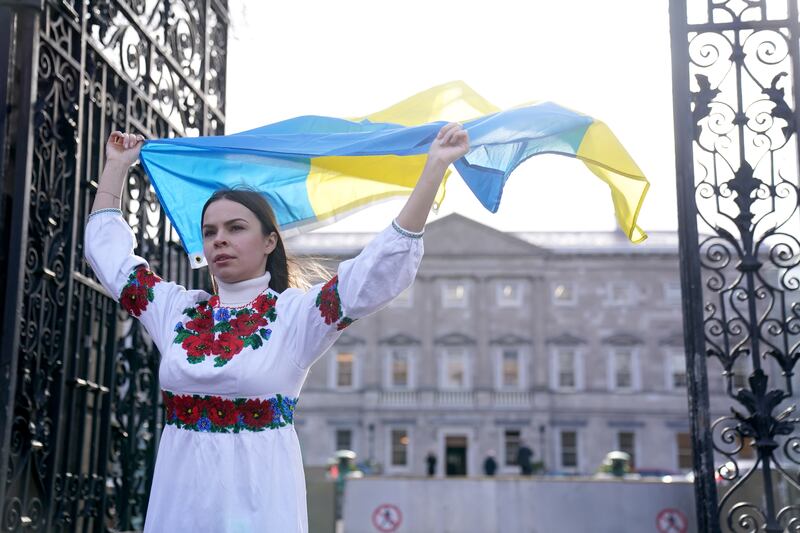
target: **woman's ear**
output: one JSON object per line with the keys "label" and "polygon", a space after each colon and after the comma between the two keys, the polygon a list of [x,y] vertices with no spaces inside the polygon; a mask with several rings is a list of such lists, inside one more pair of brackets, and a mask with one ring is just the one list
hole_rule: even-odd
{"label": "woman's ear", "polygon": [[265,242],[266,246],[265,251],[268,254],[272,253],[276,247],[278,242],[278,237],[276,232],[271,232],[269,236],[266,238]]}

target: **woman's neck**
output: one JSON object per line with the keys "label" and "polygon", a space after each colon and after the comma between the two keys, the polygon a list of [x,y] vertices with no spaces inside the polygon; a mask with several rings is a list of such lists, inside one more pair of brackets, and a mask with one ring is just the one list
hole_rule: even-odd
{"label": "woman's neck", "polygon": [[228,283],[221,280],[217,279],[218,293],[221,306],[230,307],[237,307],[246,305],[254,300],[257,296],[268,288],[271,277],[269,272],[265,272],[262,276],[234,283]]}

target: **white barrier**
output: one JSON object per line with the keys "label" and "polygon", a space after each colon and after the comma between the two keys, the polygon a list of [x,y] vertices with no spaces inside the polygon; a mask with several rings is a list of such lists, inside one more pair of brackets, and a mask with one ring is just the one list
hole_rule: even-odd
{"label": "white barrier", "polygon": [[354,479],[347,482],[344,506],[344,532],[349,533],[564,533],[580,532],[603,533],[696,533],[693,487],[689,482],[666,483],[646,480],[600,480],[580,478],[481,478],[463,479],[385,478]]}

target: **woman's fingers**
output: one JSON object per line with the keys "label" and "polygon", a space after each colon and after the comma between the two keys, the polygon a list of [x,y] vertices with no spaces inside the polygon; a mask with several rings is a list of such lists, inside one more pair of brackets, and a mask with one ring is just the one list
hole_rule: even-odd
{"label": "woman's fingers", "polygon": [[453,127],[453,123],[444,126],[440,129],[439,136],[439,140],[443,143],[441,144],[446,144],[447,140],[447,137],[450,131]]}
{"label": "woman's fingers", "polygon": [[451,128],[449,128],[443,137],[442,143],[446,145],[448,144],[452,144],[458,132],[463,131],[461,124],[457,123],[453,123]]}
{"label": "woman's fingers", "polygon": [[442,139],[450,132],[455,128],[462,126],[458,123],[448,123],[440,129],[438,134],[437,137],[438,139]]}
{"label": "woman's fingers", "polygon": [[113,131],[109,137],[109,142],[114,145],[125,150],[132,148],[145,140],[144,136],[140,134],[125,133],[117,131]]}

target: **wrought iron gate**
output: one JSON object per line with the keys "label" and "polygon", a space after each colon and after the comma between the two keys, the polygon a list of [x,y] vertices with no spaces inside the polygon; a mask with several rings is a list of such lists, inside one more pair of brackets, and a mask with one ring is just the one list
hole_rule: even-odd
{"label": "wrought iron gate", "polygon": [[[798,162],[797,106],[800,99],[800,23],[797,0],[670,0],[674,110],[684,313],[691,416],[695,451],[696,495],[699,531],[800,531],[800,437],[795,409],[798,380],[793,372],[800,353],[800,185]],[[725,380],[732,414],[714,421],[709,419],[708,379],[721,379]]]}
{"label": "wrought iron gate", "polygon": [[[222,134],[228,21],[226,0],[0,0],[0,71],[7,84],[0,89],[0,167],[2,174],[0,208],[0,273],[3,308],[3,332],[0,359],[0,499],[2,531],[114,531],[142,528],[161,423],[157,377],[157,351],[137,323],[122,312],[95,280],[83,257],[83,231],[102,165],[104,141],[115,128],[154,137]],[[194,288],[206,283],[192,270],[143,173],[134,167],[122,202],[140,243],[138,250],[162,276]]]}

